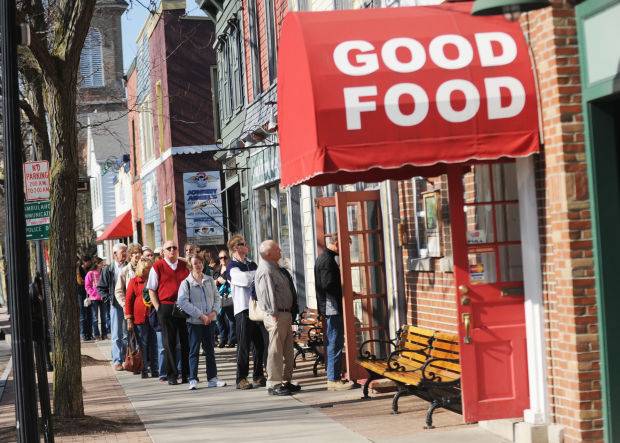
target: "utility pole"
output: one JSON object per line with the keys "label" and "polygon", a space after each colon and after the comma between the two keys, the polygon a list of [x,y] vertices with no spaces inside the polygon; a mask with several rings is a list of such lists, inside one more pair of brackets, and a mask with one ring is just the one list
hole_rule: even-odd
{"label": "utility pole", "polygon": [[17,48],[18,29],[16,25],[16,6],[14,0],[0,0],[0,33],[2,37],[2,88],[5,170],[5,185],[7,242],[6,253],[8,277],[7,291],[11,301],[11,315],[13,371],[16,388],[16,399],[15,404],[17,440],[21,443],[39,442],[37,400],[34,367],[30,299],[28,293],[28,271],[25,221],[21,147],[20,116],[18,107]]}

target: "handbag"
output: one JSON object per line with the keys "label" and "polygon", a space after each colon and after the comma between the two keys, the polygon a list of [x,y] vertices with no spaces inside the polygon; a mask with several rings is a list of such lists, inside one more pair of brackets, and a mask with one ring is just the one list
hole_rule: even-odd
{"label": "handbag", "polygon": [[221,285],[219,289],[219,293],[221,297],[221,306],[222,308],[226,308],[233,307],[233,301],[228,283],[226,283]]}
{"label": "handbag", "polygon": [[264,313],[260,307],[257,300],[250,298],[249,303],[249,316],[250,320],[257,321],[261,321],[261,323],[264,319]]}
{"label": "handbag", "polygon": [[[173,318],[186,319],[190,317],[178,304],[178,301],[174,301],[173,309],[171,315]],[[189,295],[190,291],[189,283],[186,279],[185,283],[187,284],[188,293]]]}
{"label": "handbag", "polygon": [[133,331],[128,331],[128,344],[124,364],[123,366],[125,370],[129,372],[138,373],[144,370],[144,363],[142,358],[142,354],[140,349],[136,349],[136,340],[135,331],[131,330]]}

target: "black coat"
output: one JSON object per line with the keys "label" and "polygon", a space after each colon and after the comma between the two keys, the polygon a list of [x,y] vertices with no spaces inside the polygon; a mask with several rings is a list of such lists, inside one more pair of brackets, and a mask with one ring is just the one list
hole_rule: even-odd
{"label": "black coat", "polygon": [[[108,303],[116,307],[120,307],[120,306],[116,299],[115,294],[114,267],[114,262],[102,268],[101,275],[99,281],[97,285],[97,290],[100,295],[103,302]],[[125,262],[122,266],[123,267],[127,265]]]}
{"label": "black coat", "polygon": [[342,314],[343,310],[342,305],[343,302],[340,269],[335,259],[336,253],[326,247],[316,260],[314,269],[316,294],[319,314],[324,316],[326,312],[326,302],[328,298],[332,305],[338,308],[338,313]]}

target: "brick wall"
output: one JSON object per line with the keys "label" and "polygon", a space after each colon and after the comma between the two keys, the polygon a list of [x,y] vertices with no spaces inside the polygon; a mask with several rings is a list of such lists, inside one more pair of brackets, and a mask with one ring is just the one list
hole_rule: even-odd
{"label": "brick wall", "polygon": [[522,27],[532,46],[539,80],[544,136],[544,150],[537,160],[537,178],[541,239],[550,392],[552,421],[565,426],[565,442],[592,441],[603,441],[596,306],[589,203],[582,115],[578,49],[573,6],[555,1],[553,7],[529,14],[529,19],[523,19]]}

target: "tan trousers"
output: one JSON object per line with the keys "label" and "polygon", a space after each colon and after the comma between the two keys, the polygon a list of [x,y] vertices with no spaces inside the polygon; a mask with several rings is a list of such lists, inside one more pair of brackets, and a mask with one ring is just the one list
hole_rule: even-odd
{"label": "tan trousers", "polygon": [[292,317],[290,313],[286,312],[279,312],[277,322],[274,322],[271,316],[266,315],[264,321],[265,327],[269,334],[269,340],[267,366],[267,386],[273,388],[282,383],[290,382],[292,378],[294,359],[294,347],[293,334],[291,326],[292,322]]}

